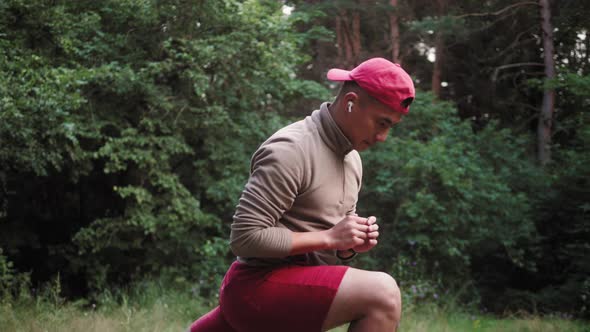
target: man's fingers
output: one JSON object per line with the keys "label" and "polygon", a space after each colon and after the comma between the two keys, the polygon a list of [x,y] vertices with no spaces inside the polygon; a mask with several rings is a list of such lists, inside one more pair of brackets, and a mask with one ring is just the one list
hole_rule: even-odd
{"label": "man's fingers", "polygon": [[368,218],[364,218],[357,215],[355,215],[353,220],[358,224],[363,225],[368,225]]}
{"label": "man's fingers", "polygon": [[365,218],[355,215],[351,215],[354,219],[356,223],[363,225],[370,225],[375,224],[377,220],[376,217],[372,216]]}
{"label": "man's fingers", "polygon": [[368,235],[368,233],[367,232],[355,230],[353,233],[356,238],[365,239],[367,239]]}
{"label": "man's fingers", "polygon": [[[365,240],[360,239],[356,237],[354,238],[355,246],[359,246],[364,244],[365,242]],[[371,241],[370,239],[369,241]]]}
{"label": "man's fingers", "polygon": [[375,224],[372,225],[371,224],[368,228],[368,231],[366,232],[370,232],[377,231],[379,229],[379,225]]}
{"label": "man's fingers", "polygon": [[379,232],[375,231],[373,232],[367,233],[367,237],[370,239],[374,239],[378,238],[379,234]]}
{"label": "man's fingers", "polygon": [[370,231],[370,226],[365,225],[361,225],[357,224],[358,225],[355,225],[354,229],[358,230],[362,232],[366,232],[365,233]]}

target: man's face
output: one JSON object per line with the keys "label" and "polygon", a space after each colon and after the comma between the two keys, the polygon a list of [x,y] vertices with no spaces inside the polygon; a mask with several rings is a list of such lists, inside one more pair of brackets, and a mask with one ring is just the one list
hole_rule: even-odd
{"label": "man's face", "polygon": [[364,101],[359,100],[359,104],[351,115],[353,115],[350,133],[350,139],[354,149],[358,151],[363,151],[379,142],[385,142],[391,128],[402,121],[402,114],[394,111],[383,104],[373,99]]}

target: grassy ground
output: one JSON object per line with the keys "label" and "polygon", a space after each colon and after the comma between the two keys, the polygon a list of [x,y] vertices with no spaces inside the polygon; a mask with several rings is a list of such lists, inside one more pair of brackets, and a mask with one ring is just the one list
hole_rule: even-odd
{"label": "grassy ground", "polygon": [[[414,311],[405,311],[400,327],[400,331],[424,332],[445,332],[470,331],[503,332],[507,331],[530,332],[536,331],[551,332],[574,332],[578,331],[582,332],[586,332],[590,331],[590,324],[577,321],[535,316],[510,317],[501,319],[483,315],[474,315],[463,313],[459,311],[449,311],[436,307],[424,308]],[[330,331],[333,332],[346,332],[346,326]]]}
{"label": "grassy ground", "polygon": [[[62,299],[54,293],[40,297],[24,297],[16,301],[3,300],[0,304],[0,332],[72,332],[77,331],[94,332],[152,331],[156,332],[176,331],[184,331],[191,321],[209,309],[198,301],[190,292],[166,291],[152,285],[148,285],[123,295],[106,292],[98,300],[100,305],[84,300],[72,303],[64,303]],[[457,309],[444,309],[437,305],[405,308],[400,331],[431,331],[435,332],[450,331],[575,331],[590,332],[590,324],[578,321],[535,316],[512,317],[500,319],[489,316],[469,314]],[[330,332],[345,332],[347,327],[341,327]]]}

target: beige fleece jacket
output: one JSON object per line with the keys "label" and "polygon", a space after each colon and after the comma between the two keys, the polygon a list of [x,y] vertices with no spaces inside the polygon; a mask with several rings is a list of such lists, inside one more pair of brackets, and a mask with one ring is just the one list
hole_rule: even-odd
{"label": "beige fleece jacket", "polygon": [[320,108],[304,119],[281,129],[274,134],[261,145],[252,157],[250,177],[243,191],[233,219],[230,240],[232,250],[241,262],[253,265],[273,265],[288,262],[299,262],[313,265],[336,264],[335,250],[324,250],[296,256],[288,256],[291,249],[292,232],[317,231],[329,229],[348,214],[355,213],[362,176],[362,166],[360,156],[342,132],[328,111],[328,103],[323,103]]}

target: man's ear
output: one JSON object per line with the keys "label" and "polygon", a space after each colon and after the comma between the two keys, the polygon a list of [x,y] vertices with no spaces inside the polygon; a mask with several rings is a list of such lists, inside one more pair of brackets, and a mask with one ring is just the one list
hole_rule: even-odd
{"label": "man's ear", "polygon": [[345,94],[344,98],[345,104],[348,104],[350,102],[357,103],[357,102],[359,98],[358,94],[355,92],[349,92]]}

